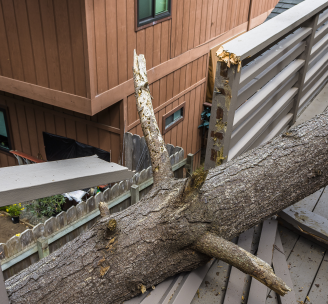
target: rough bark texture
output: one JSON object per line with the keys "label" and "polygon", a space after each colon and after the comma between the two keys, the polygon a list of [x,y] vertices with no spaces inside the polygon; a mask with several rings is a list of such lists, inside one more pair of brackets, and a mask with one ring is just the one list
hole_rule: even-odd
{"label": "rough bark texture", "polygon": [[[328,111],[310,121],[258,148],[248,152],[234,160],[207,172],[196,172],[190,179],[173,179],[171,172],[168,156],[152,110],[149,92],[143,57],[135,57],[135,78],[138,109],[153,164],[155,183],[152,190],[138,203],[119,213],[109,216],[104,209],[101,213],[104,217],[85,233],[44,259],[6,281],[7,290],[11,303],[42,303],[46,304],[57,303],[120,303],[161,282],[168,277],[180,272],[191,270],[207,262],[211,257],[205,254],[216,255],[220,244],[215,236],[229,240],[274,214],[307,196],[328,184]],[[204,244],[206,235],[213,235],[214,240]],[[247,272],[251,260],[239,268]],[[258,273],[256,278],[263,281],[269,276],[262,277],[262,273]],[[236,259],[230,259],[238,266],[243,265]]]}
{"label": "rough bark texture", "polygon": [[207,233],[197,241],[193,247],[194,249],[207,255],[215,257],[245,272],[258,280],[283,297],[287,292],[291,290],[283,281],[274,274],[273,270],[269,264],[248,252],[235,244],[215,235],[211,233]]}
{"label": "rough bark texture", "polygon": [[[316,191],[328,183],[328,113],[326,112],[308,122],[298,126],[292,131],[217,168],[210,170],[202,186],[198,188],[196,183],[181,179],[169,179],[153,188],[151,192],[138,203],[119,213],[102,219],[87,232],[58,250],[51,255],[6,281],[7,290],[12,303],[119,303],[140,293],[143,286],[148,288],[179,272],[190,270],[208,261],[209,257],[196,251],[192,247],[197,240],[206,233],[210,232],[228,240],[248,229],[259,222]],[[110,232],[107,226],[110,219],[115,219],[117,227],[115,232]]]}
{"label": "rough bark texture", "polygon": [[150,94],[149,85],[146,70],[146,62],[143,54],[138,56],[134,50],[134,64],[133,68],[135,91],[138,112],[143,132],[150,154],[152,165],[154,180],[155,183],[166,178],[173,178],[173,172],[170,163],[168,152],[163,138],[158,127],[153,108],[152,102],[152,98]]}

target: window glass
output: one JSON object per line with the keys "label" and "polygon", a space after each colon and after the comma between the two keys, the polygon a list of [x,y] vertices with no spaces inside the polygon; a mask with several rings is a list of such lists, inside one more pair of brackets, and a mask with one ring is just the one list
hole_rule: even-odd
{"label": "window glass", "polygon": [[139,0],[139,20],[147,18],[152,17],[152,4],[153,0]]}
{"label": "window glass", "polygon": [[167,118],[165,120],[165,127],[167,127],[183,116],[183,108],[180,109],[171,115]]}
{"label": "window glass", "polygon": [[168,0],[155,0],[155,15],[161,14],[162,13],[168,11]]}
{"label": "window glass", "polygon": [[10,150],[9,143],[8,133],[7,131],[5,119],[5,115],[4,112],[0,110],[0,148],[3,148],[7,150]]}
{"label": "window glass", "polygon": [[173,121],[173,115],[170,115],[169,117],[165,119],[165,127],[166,127],[172,123]]}

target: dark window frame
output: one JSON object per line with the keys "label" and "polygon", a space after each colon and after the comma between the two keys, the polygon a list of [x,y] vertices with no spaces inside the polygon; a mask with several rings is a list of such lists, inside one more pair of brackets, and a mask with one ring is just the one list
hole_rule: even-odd
{"label": "dark window frame", "polygon": [[[184,102],[169,112],[162,116],[162,133],[163,135],[168,132],[173,128],[183,121],[185,117],[185,107],[186,103],[184,100]],[[182,111],[182,116],[167,127],[165,126],[165,122],[166,118],[167,118],[176,112],[180,110],[180,109],[184,109]]]}
{"label": "dark window frame", "polygon": [[10,126],[9,116],[8,109],[6,106],[0,105],[0,111],[4,113],[4,115],[5,125],[8,137],[9,150],[4,148],[0,145],[0,152],[4,152],[9,154],[12,155],[10,152],[12,150],[14,150],[13,145],[12,134]]}
{"label": "dark window frame", "polygon": [[[139,21],[139,0],[135,0],[135,31],[138,31],[143,29],[154,25],[171,19],[172,17],[171,13],[172,3],[173,0],[167,0],[169,1],[168,6],[168,11],[160,14],[157,16],[155,16],[155,5],[153,5],[153,17],[143,20]],[[155,0],[151,1],[155,2]]]}

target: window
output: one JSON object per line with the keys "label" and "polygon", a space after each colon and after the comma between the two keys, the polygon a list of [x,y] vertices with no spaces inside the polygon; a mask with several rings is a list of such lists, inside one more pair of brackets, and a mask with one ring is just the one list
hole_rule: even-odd
{"label": "window", "polygon": [[135,0],[137,5],[137,16],[136,20],[137,20],[136,28],[137,30],[157,23],[169,19],[171,16],[171,0]]}
{"label": "window", "polygon": [[11,149],[11,145],[9,135],[8,125],[7,121],[6,112],[5,110],[0,108],[0,150],[4,150],[9,152]]}
{"label": "window", "polygon": [[163,131],[162,133],[164,134],[170,130],[182,121],[183,121],[184,118],[185,102],[183,103],[168,113],[163,116]]}

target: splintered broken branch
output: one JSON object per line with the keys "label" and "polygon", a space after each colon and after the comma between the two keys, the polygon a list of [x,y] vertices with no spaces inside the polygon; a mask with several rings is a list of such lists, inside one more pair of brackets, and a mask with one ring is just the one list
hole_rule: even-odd
{"label": "splintered broken branch", "polygon": [[250,275],[283,297],[287,292],[292,290],[279,278],[275,275],[272,268],[267,263],[231,242],[228,241],[212,233],[207,233],[198,240],[193,246],[194,249],[207,255],[221,260],[237,268],[243,272]]}
{"label": "splintered broken branch", "polygon": [[133,69],[135,92],[137,107],[143,132],[149,151],[151,159],[155,185],[160,180],[168,178],[173,178],[173,174],[168,153],[162,136],[157,124],[152,104],[152,99],[149,88],[148,77],[147,79],[146,63],[144,55],[137,55],[135,50],[134,53],[134,62]]}

